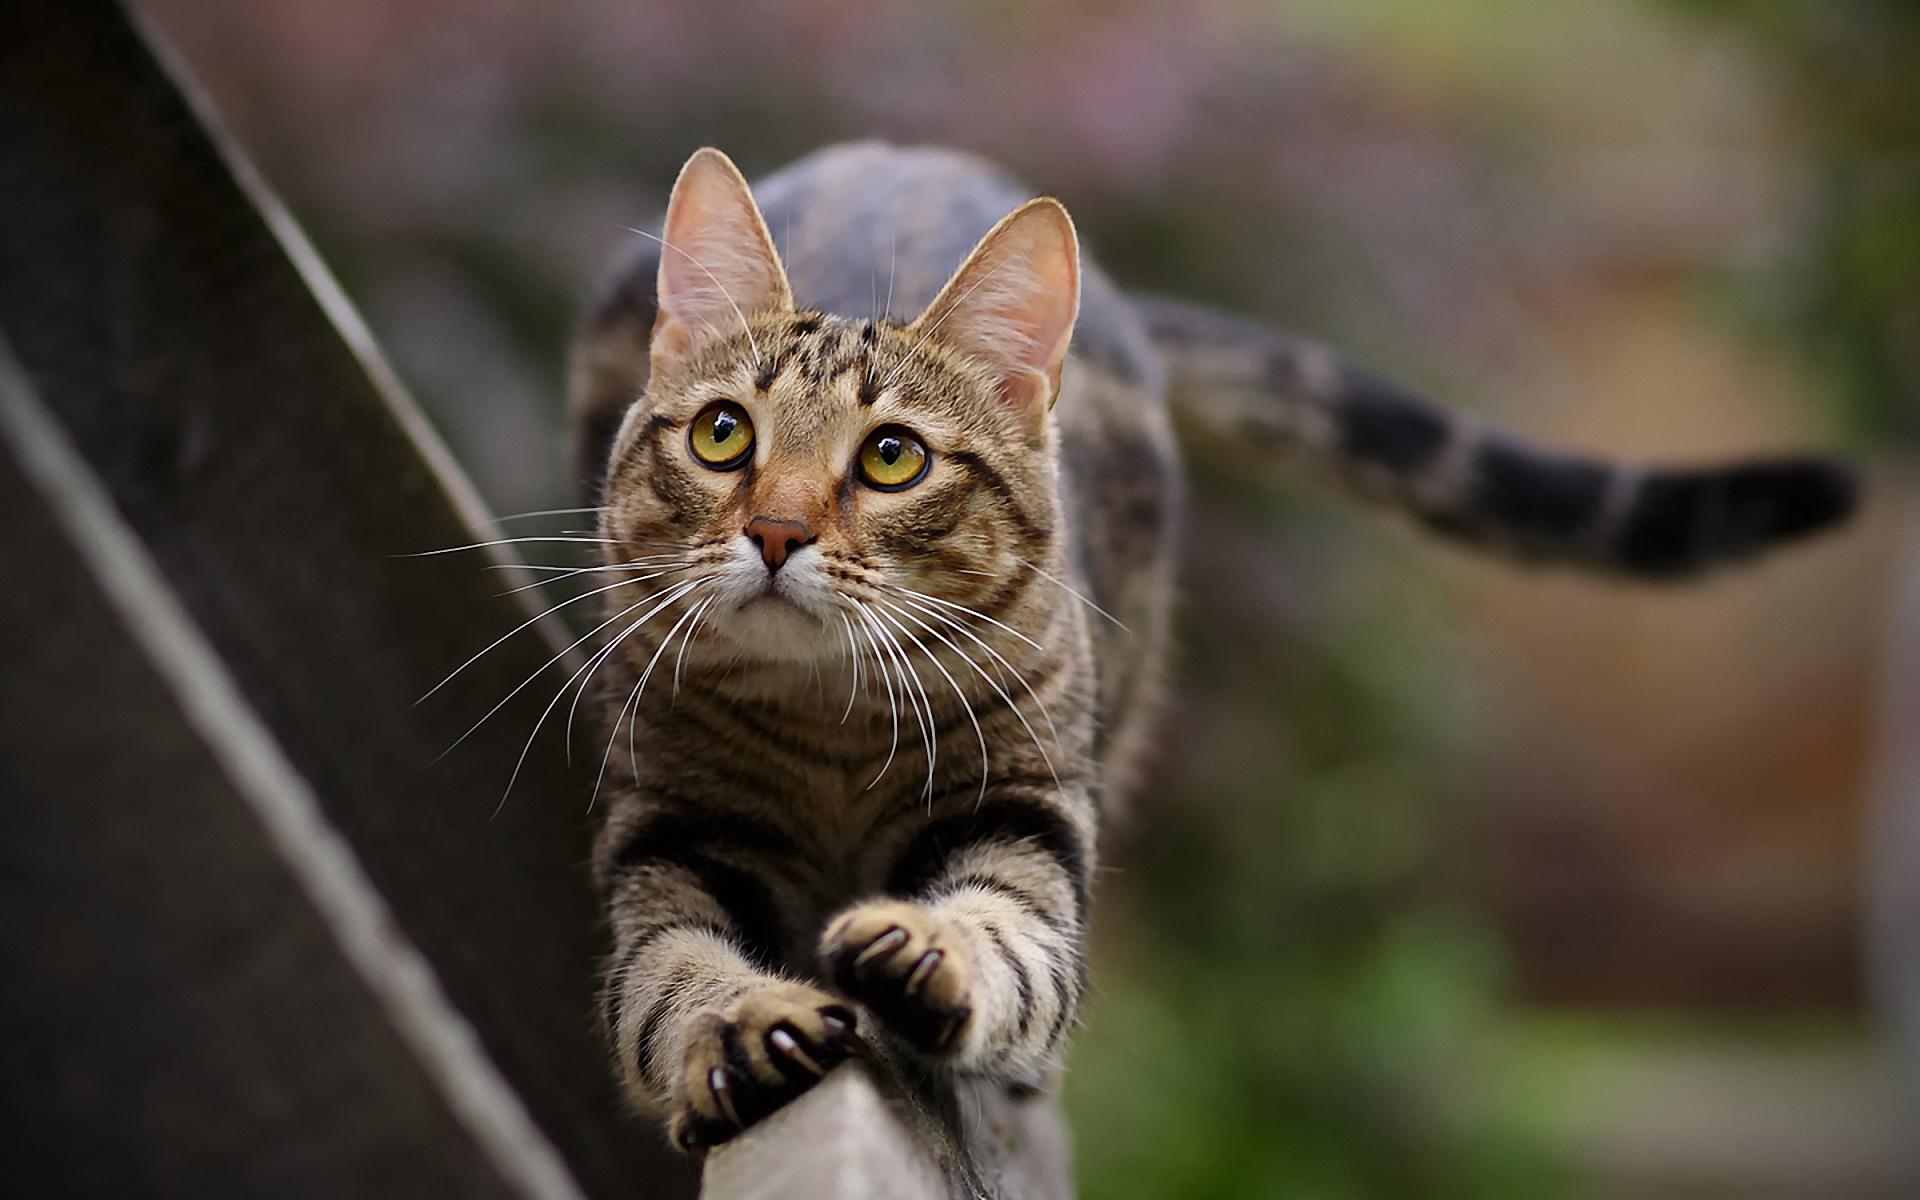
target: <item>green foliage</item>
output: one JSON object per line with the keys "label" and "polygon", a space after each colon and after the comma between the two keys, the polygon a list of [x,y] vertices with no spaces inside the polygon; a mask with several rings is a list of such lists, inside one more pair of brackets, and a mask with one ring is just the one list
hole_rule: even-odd
{"label": "green foliage", "polygon": [[1920,5],[1907,0],[1666,0],[1673,4],[1747,34],[1778,62],[1793,86],[1795,109],[1808,144],[1818,195],[1796,256],[1787,266],[1783,282],[1790,321],[1818,360],[1838,380],[1856,428],[1864,435],[1910,441],[1920,434]]}
{"label": "green foliage", "polygon": [[1498,1081],[1500,956],[1484,920],[1440,867],[1466,823],[1461,749],[1473,705],[1448,692],[1446,612],[1384,537],[1362,535],[1337,515],[1243,492],[1226,479],[1203,475],[1197,486],[1185,687],[1164,779],[1119,845],[1102,912],[1094,1003],[1066,1081],[1085,1197],[1546,1197],[1559,1179],[1538,1135],[1505,1108]]}

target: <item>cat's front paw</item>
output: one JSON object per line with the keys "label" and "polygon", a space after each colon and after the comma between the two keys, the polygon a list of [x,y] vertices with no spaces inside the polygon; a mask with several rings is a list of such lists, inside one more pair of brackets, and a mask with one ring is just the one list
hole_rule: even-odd
{"label": "cat's front paw", "polygon": [[688,1151],[699,1152],[727,1140],[806,1091],[850,1053],[848,1038],[855,1026],[855,1015],[832,997],[804,983],[777,983],[752,989],[721,1010],[695,1015],[687,1037],[683,1068],[672,1098],[669,1134],[675,1144]]}
{"label": "cat's front paw", "polygon": [[880,1020],[923,1054],[940,1055],[952,1052],[963,1042],[974,1010],[969,999],[970,963],[960,939],[942,919],[913,902],[874,901],[861,904],[831,921],[822,937],[820,951],[823,968],[835,985],[870,1008]]}

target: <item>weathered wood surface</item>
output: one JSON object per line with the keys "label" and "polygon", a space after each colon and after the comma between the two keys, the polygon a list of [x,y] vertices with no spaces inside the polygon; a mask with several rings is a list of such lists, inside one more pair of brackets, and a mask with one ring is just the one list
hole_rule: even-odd
{"label": "weathered wood surface", "polygon": [[[513,639],[423,706],[414,702],[463,660],[526,618],[481,554],[400,557],[478,540],[486,518],[270,196],[249,186],[116,6],[103,0],[12,0],[0,5],[0,337],[10,349],[9,434],[0,441],[0,553],[6,566],[0,646],[0,1192],[26,1196],[674,1196],[693,1192],[692,1171],[620,1108],[591,1021],[598,918],[586,876],[587,816],[556,739],[536,741],[515,794],[494,812],[522,741],[564,676],[542,668],[553,648],[535,632]],[[470,724],[528,677],[540,677],[471,741],[436,762]],[[62,480],[104,498],[92,526]]]}
{"label": "weathered wood surface", "polygon": [[705,1164],[701,1200],[1072,1200],[1069,1139],[1062,1117],[1051,1097],[1012,1099],[996,1088],[963,1085],[957,1093],[912,1094],[904,1072],[869,1056],[846,1063],[800,1099],[712,1153]]}

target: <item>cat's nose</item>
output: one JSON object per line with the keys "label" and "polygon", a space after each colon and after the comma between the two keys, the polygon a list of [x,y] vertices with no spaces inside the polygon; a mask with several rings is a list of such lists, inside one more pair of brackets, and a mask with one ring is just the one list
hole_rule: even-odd
{"label": "cat's nose", "polygon": [[769,570],[778,570],[792,553],[817,540],[805,523],[798,521],[781,520],[757,515],[745,527],[745,535],[758,546]]}

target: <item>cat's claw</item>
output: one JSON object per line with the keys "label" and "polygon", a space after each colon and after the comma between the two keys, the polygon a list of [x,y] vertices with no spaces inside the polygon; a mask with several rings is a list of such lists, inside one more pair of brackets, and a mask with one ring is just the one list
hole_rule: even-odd
{"label": "cat's claw", "polygon": [[855,1013],[818,990],[803,984],[782,984],[746,993],[722,1011],[696,1015],[688,1037],[682,1074],[673,1101],[668,1135],[685,1151],[700,1152],[727,1140],[805,1092],[850,1054],[849,1037],[855,1028]]}
{"label": "cat's claw", "polygon": [[875,901],[860,905],[832,921],[821,940],[821,962],[834,985],[866,1006],[887,1026],[921,1053],[938,1056],[952,1053],[963,1043],[974,1011],[969,999],[970,972],[964,949],[939,917],[916,904],[898,901]]}

